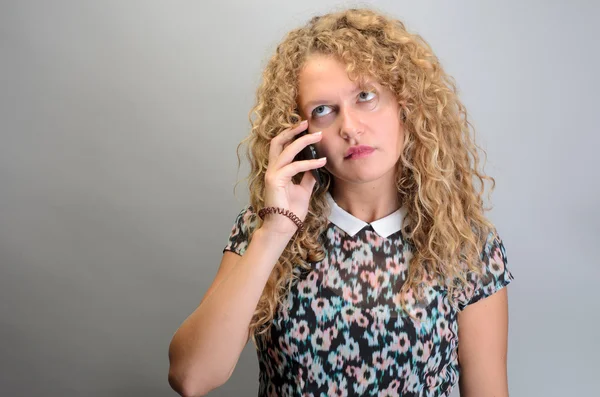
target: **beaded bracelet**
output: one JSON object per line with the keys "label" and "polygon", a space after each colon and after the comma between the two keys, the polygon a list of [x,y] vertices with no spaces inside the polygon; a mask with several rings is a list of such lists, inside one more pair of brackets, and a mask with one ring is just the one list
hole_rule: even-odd
{"label": "beaded bracelet", "polygon": [[298,227],[298,232],[302,232],[304,226],[302,221],[294,214],[289,210],[277,207],[266,207],[259,210],[258,214],[261,219],[264,219],[265,215],[270,214],[276,213],[284,215],[291,219]]}

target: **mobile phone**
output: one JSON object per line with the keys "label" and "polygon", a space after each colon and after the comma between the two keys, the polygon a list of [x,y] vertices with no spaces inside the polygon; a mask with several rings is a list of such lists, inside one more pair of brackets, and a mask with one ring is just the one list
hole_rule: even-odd
{"label": "mobile phone", "polygon": [[[294,159],[294,161],[305,160],[312,160],[318,158],[317,153],[315,147],[311,144],[302,149]],[[312,169],[311,171],[313,175],[316,180],[316,189],[323,185],[323,178],[319,169]],[[309,133],[307,129],[297,135],[295,139],[297,139]]]}

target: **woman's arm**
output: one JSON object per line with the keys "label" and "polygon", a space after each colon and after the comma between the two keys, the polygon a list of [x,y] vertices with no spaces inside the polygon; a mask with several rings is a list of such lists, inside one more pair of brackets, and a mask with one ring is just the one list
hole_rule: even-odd
{"label": "woman's arm", "polygon": [[503,288],[493,294],[468,306],[458,314],[459,354],[460,373],[459,384],[461,397],[508,397],[507,366],[508,310],[507,288]]}
{"label": "woman's arm", "polygon": [[272,270],[291,237],[290,235],[271,233],[262,228],[256,231],[243,257],[231,252],[225,252],[221,264],[213,282],[197,309],[184,321],[173,337],[169,347],[170,366],[168,379],[171,387],[181,395],[187,397],[201,396],[226,382],[232,372],[249,337],[248,331],[249,325],[265,285]]}

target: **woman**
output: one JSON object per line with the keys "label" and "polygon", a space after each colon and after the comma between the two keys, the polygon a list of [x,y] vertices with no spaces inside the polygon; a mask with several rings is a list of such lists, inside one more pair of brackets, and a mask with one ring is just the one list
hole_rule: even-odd
{"label": "woman", "polygon": [[[197,309],[183,323],[171,341],[169,383],[184,396],[204,395],[228,380],[249,337],[256,344],[260,368],[259,396],[448,396],[457,382],[462,396],[508,396],[506,365],[508,320],[506,285],[512,280],[502,241],[483,212],[484,180],[495,181],[479,171],[477,148],[471,136],[466,110],[457,97],[455,87],[422,37],[407,32],[403,23],[368,9],[352,9],[313,18],[306,26],[289,32],[267,65],[252,114],[252,130],[246,140],[251,167],[249,182],[250,202],[237,216],[216,277]],[[294,161],[297,155],[311,144],[321,158]]]}

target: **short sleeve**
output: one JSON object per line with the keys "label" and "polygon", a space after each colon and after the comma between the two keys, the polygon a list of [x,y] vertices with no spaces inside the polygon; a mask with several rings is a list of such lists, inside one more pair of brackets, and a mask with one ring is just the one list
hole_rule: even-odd
{"label": "short sleeve", "polygon": [[514,278],[508,267],[508,263],[505,248],[503,242],[496,232],[494,231],[489,234],[484,248],[482,252],[480,264],[482,268],[482,274],[470,272],[467,277],[468,284],[461,292],[458,298],[458,307],[461,311],[469,305],[493,294],[510,283]]}
{"label": "short sleeve", "polygon": [[240,256],[244,254],[248,246],[250,237],[254,228],[256,225],[256,215],[250,205],[248,205],[241,210],[234,221],[227,244],[223,250],[223,254],[226,251],[230,251],[236,253]]}

